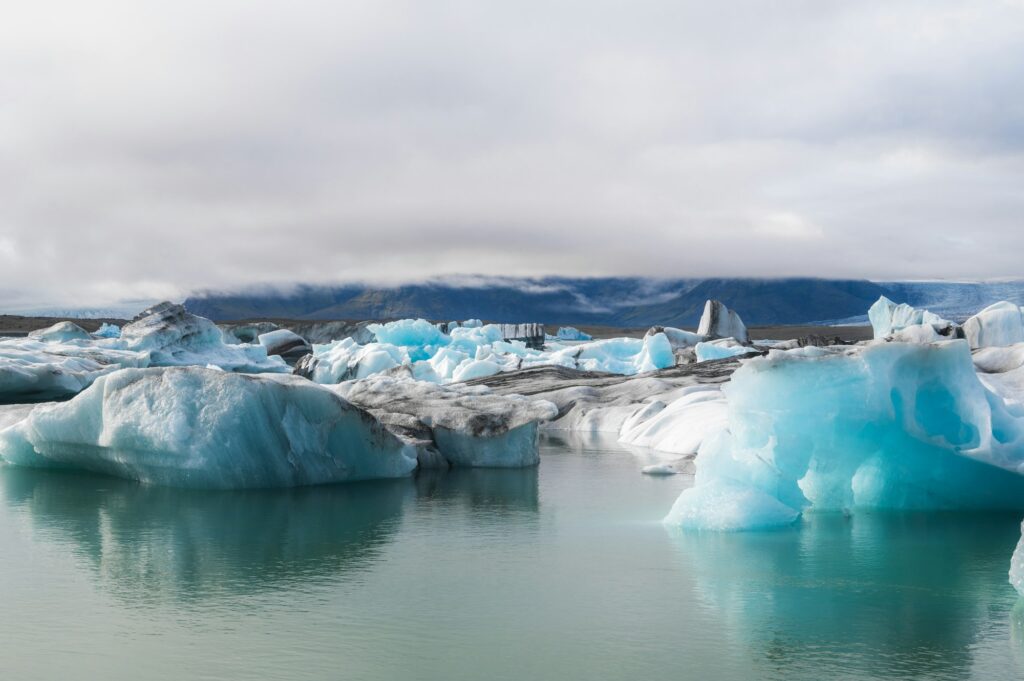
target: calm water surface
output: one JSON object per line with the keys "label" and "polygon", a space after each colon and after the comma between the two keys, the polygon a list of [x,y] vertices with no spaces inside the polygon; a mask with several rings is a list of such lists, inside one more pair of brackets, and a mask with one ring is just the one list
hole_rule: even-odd
{"label": "calm water surface", "polygon": [[148,488],[111,479],[0,467],[0,668],[8,679],[402,679],[589,679],[1024,679],[1024,610],[1006,579],[1009,557],[1020,534],[1015,516],[938,514],[816,515],[789,531],[719,535],[669,531],[659,521],[689,479],[641,477],[639,460],[624,451],[577,448],[551,441],[537,470],[462,471],[403,480],[284,491],[211,493]]}

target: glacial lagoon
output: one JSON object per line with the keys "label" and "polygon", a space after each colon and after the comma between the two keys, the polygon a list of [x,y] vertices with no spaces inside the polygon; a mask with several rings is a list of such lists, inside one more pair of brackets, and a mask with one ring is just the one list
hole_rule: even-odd
{"label": "glacial lagoon", "polygon": [[1016,679],[1024,676],[1024,605],[1007,581],[1008,559],[1019,537],[1019,517],[1012,513],[810,513],[794,528],[759,532],[705,533],[667,528],[660,522],[691,477],[643,477],[640,458],[612,444],[582,445],[546,438],[536,469],[422,471],[414,478],[281,490],[214,492],[163,488],[78,473],[0,467],[0,661],[6,679],[67,678],[141,679],[670,679]]}

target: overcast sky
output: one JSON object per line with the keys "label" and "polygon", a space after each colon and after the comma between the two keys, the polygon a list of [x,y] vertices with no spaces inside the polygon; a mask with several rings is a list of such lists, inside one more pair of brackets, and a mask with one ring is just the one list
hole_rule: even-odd
{"label": "overcast sky", "polygon": [[125,297],[179,297],[191,289],[264,282],[414,279],[453,273],[689,276],[804,275],[881,278],[1024,277],[1024,0],[980,2],[794,2],[410,1],[33,0],[8,6],[0,28],[0,303],[102,304]]}

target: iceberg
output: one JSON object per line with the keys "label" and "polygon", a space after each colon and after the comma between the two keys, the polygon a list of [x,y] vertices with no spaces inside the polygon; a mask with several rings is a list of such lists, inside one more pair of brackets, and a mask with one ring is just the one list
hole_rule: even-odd
{"label": "iceberg", "polygon": [[594,339],[590,334],[585,333],[574,327],[568,326],[570,327],[560,327],[557,331],[555,339],[561,341],[589,341]]}
{"label": "iceberg", "polygon": [[51,342],[63,342],[75,340],[90,340],[92,337],[87,331],[75,323],[68,321],[62,321],[44,329],[32,331],[28,335],[29,338],[40,341]]}
{"label": "iceberg", "polygon": [[328,388],[299,377],[273,374],[249,375],[195,367],[124,369],[96,379],[91,386],[68,402],[0,409],[0,459],[16,466],[75,468],[159,485],[224,489],[296,486],[408,475],[415,467],[520,467],[538,463],[537,435],[540,422],[557,416],[557,408],[547,401],[491,394],[485,387],[446,387],[400,378],[379,376]]}
{"label": "iceberg", "polygon": [[765,357],[745,360],[726,386],[728,428],[703,441],[697,457],[695,485],[682,493],[665,520],[668,525],[723,530],[749,529],[790,524],[807,509],[851,511],[864,508],[923,509],[941,508],[1024,509],[1024,408],[1006,402],[978,379],[966,341],[925,344],[891,343],[852,348],[814,348],[771,352]]}
{"label": "iceberg", "polygon": [[538,463],[537,435],[540,424],[558,416],[558,408],[550,402],[516,395],[496,395],[483,386],[441,386],[425,382],[386,376],[374,376],[368,379],[340,384],[331,388],[351,403],[364,409],[406,440],[419,446],[420,467],[498,467],[505,468],[531,466]]}
{"label": "iceberg", "polygon": [[314,344],[312,353],[296,363],[296,373],[322,384],[331,384],[404,369],[415,379],[443,384],[459,383],[505,372],[540,366],[559,366],[581,370],[630,375],[672,367],[677,362],[666,334],[658,333],[643,338],[619,338],[568,344],[552,341],[542,349],[531,347],[528,341],[505,339],[505,331],[515,325],[447,325],[449,334],[424,320],[402,320],[386,324],[370,325],[377,340],[363,345],[350,338],[328,344]]}
{"label": "iceberg", "polygon": [[211,320],[188,313],[182,305],[165,302],[147,309],[123,328],[118,341],[107,341],[130,351],[146,353],[149,366],[204,366],[211,364],[230,372],[257,373],[269,372],[286,373],[291,370],[281,357],[268,357],[266,349],[259,345],[225,345],[221,331]]}
{"label": "iceberg", "polygon": [[[930,342],[933,337],[927,334],[936,327],[948,326],[950,322],[927,310],[918,309],[904,303],[897,304],[882,295],[870,308],[868,312],[868,317],[873,329],[874,339],[882,339],[910,327],[928,327],[918,329],[917,334],[924,333]],[[911,342],[912,334],[903,339]]]}
{"label": "iceberg", "polygon": [[0,457],[9,463],[24,466],[73,468],[160,485],[209,488],[283,487],[408,475],[417,465],[417,446],[398,437],[366,412],[323,387],[294,376],[245,375],[192,367],[174,368],[125,369],[96,379],[91,386],[68,402],[37,406],[25,419],[0,432]]}
{"label": "iceberg", "polygon": [[701,362],[732,357],[738,357],[753,353],[760,352],[754,348],[742,345],[732,338],[726,338],[713,341],[704,341],[696,344],[695,349],[696,361]]}
{"label": "iceberg", "polygon": [[717,300],[708,300],[700,321],[697,334],[709,340],[719,338],[733,337],[743,345],[749,342],[748,332],[739,315]]}
{"label": "iceberg", "polygon": [[114,324],[104,322],[92,335],[94,338],[120,338],[121,328]]}
{"label": "iceberg", "polygon": [[1024,523],[1022,523],[1022,537],[1018,542],[1012,555],[1009,573],[1009,581],[1019,595],[1024,596]]}
{"label": "iceberg", "polygon": [[60,399],[76,394],[87,387],[97,378],[121,368],[146,366],[148,360],[144,354],[113,348],[99,347],[88,341],[75,340],[66,342],[42,341],[32,338],[0,339],[0,404]]}
{"label": "iceberg", "polygon": [[288,329],[282,328],[258,335],[258,343],[265,348],[267,356],[281,356],[286,362],[293,363],[311,352],[311,346],[305,339]]}
{"label": "iceberg", "polygon": [[972,349],[1013,345],[1024,341],[1024,319],[1021,308],[1014,303],[1003,301],[989,306],[967,320],[963,323],[963,331]]}
{"label": "iceberg", "polygon": [[189,314],[179,305],[164,303],[146,311],[122,329],[119,337],[95,337],[71,322],[63,322],[32,334],[27,338],[0,339],[0,402],[34,401],[65,398],[83,390],[99,377],[123,368],[142,368],[152,366],[215,366],[228,371],[258,373],[265,372],[286,373],[291,370],[281,357],[268,357],[263,346],[225,345],[219,329],[209,320]]}

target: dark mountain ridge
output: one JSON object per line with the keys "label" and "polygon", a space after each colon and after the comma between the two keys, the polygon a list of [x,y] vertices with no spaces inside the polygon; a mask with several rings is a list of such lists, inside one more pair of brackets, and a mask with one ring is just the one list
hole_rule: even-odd
{"label": "dark mountain ridge", "polygon": [[284,318],[314,320],[341,319],[386,319],[416,317],[438,320],[478,318],[498,322],[534,321],[549,324],[587,324],[626,327],[653,325],[693,326],[698,322],[706,299],[714,298],[737,310],[748,325],[864,322],[869,306],[883,294],[893,300],[931,309],[946,318],[961,319],[1000,299],[1024,302],[1024,282],[882,282],[804,278],[757,279],[753,278],[658,279],[633,277],[613,278],[482,278],[456,282],[437,280],[391,287],[354,284],[334,286],[303,285],[280,291],[265,289],[228,292],[198,292],[184,302],[189,311],[220,321],[262,318]]}

